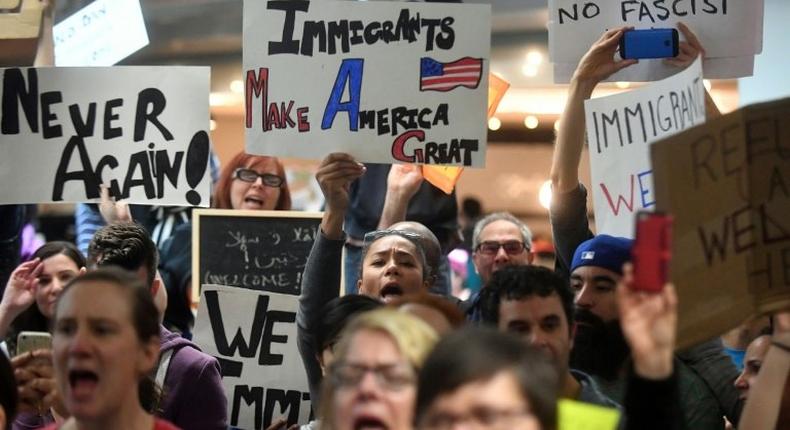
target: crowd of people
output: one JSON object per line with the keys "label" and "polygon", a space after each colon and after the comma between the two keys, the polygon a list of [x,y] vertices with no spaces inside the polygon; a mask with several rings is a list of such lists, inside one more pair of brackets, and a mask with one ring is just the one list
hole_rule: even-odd
{"label": "crowd of people", "polygon": [[[790,429],[790,313],[779,313],[739,330],[737,343],[716,338],[687,349],[677,349],[678,298],[671,282],[657,293],[646,293],[634,284],[630,239],[591,233],[588,223],[587,191],[579,181],[579,167],[584,141],[584,103],[599,82],[637,61],[617,59],[615,52],[625,28],[608,29],[581,60],[571,82],[555,148],[551,174],[554,198],[549,212],[557,258],[554,270],[534,265],[533,237],[528,225],[505,211],[482,216],[460,234],[455,196],[443,194],[424,181],[417,167],[406,165],[364,165],[345,153],[331,153],[321,162],[316,177],[325,198],[325,210],[303,274],[297,316],[297,343],[309,384],[314,421],[290,424],[283,419],[266,424],[269,430],[295,428],[331,430],[386,429],[392,430],[495,429],[553,430],[560,427],[559,400],[566,399],[616,410],[619,429]],[[191,226],[189,209],[124,205],[110,199],[105,189],[102,204],[81,206],[77,213],[78,243],[48,242],[20,263],[19,241],[24,207],[0,206],[0,257],[3,290],[0,305],[0,333],[5,353],[0,353],[0,429],[227,429],[230,422],[219,362],[189,339],[194,322],[191,283]],[[225,209],[290,210],[291,198],[283,165],[277,158],[240,153],[217,171],[212,206]],[[470,245],[471,260],[483,288],[464,300],[451,295],[448,253],[464,241]],[[680,24],[685,40],[672,64],[683,68],[705,52],[690,29]],[[51,332],[51,347],[20,352],[16,341],[23,332]]]}

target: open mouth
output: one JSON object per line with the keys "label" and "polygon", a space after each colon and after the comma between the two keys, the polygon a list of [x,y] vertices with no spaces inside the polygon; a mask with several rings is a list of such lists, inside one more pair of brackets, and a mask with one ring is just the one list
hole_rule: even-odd
{"label": "open mouth", "polygon": [[396,283],[389,283],[382,287],[380,291],[380,296],[384,302],[389,302],[403,295],[403,291],[401,287]]}
{"label": "open mouth", "polygon": [[73,370],[68,373],[70,387],[71,391],[75,398],[90,396],[94,391],[98,383],[99,379],[97,374],[88,370]]}
{"label": "open mouth", "polygon": [[263,207],[264,203],[263,199],[256,196],[249,196],[245,197],[244,202],[245,206],[253,208],[259,208]]}
{"label": "open mouth", "polygon": [[353,428],[355,430],[385,430],[389,428],[384,422],[377,418],[373,417],[360,417],[354,421]]}

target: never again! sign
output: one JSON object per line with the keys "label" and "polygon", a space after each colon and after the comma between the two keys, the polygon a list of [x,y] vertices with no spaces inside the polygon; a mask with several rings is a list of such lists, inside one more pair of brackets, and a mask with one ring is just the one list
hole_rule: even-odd
{"label": "never again! sign", "polygon": [[349,152],[360,161],[385,163],[402,162],[483,167],[485,161],[488,59],[490,46],[490,5],[466,5],[325,1],[272,1],[244,1],[244,60],[246,149],[248,153],[319,159],[331,152]]}
{"label": "never again! sign", "polygon": [[208,206],[210,177],[207,173],[209,155],[208,114],[209,69],[204,67],[114,67],[110,68],[0,68],[0,182],[6,185],[0,189],[0,204],[58,202],[81,202],[99,199],[101,183],[107,185],[113,197],[143,204]]}

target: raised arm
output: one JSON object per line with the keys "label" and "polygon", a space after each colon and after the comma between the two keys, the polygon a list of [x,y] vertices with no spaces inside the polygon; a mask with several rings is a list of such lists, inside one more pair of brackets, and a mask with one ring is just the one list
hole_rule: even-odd
{"label": "raised arm", "polygon": [[629,28],[621,27],[606,31],[592,46],[581,60],[571,80],[566,104],[560,122],[551,171],[551,175],[553,190],[558,193],[568,192],[576,188],[578,184],[578,171],[582,149],[585,141],[585,128],[584,101],[590,97],[596,85],[616,72],[637,62],[637,60],[616,60],[614,56],[623,32]]}
{"label": "raised arm", "polygon": [[587,196],[586,191],[579,183],[578,172],[582,150],[585,142],[585,124],[584,101],[589,98],[596,85],[617,71],[636,63],[636,60],[615,60],[615,52],[623,33],[628,28],[622,27],[607,31],[592,46],[581,60],[571,80],[565,108],[561,118],[552,164],[551,173],[553,193],[550,211],[550,219],[557,257],[555,270],[567,279],[570,275],[569,269],[574,252],[580,243],[592,237],[588,224],[586,202]]}
{"label": "raised arm", "polygon": [[388,174],[386,194],[384,204],[378,226],[379,229],[385,229],[396,223],[405,220],[409,203],[414,195],[418,192],[423,181],[423,178],[420,166],[411,164],[393,164]]}
{"label": "raised arm", "polygon": [[624,269],[624,277],[617,290],[617,299],[622,331],[631,351],[633,360],[633,369],[628,379],[625,401],[627,429],[649,430],[654,429],[669,430],[682,428],[682,416],[679,403],[678,382],[673,367],[673,351],[675,346],[677,319],[677,298],[673,285],[667,284],[661,293],[648,293],[632,288],[633,277],[632,267],[629,263]]}
{"label": "raised arm", "polygon": [[47,66],[55,66],[54,40],[53,35],[55,0],[44,0],[41,2],[43,7],[42,14],[42,18],[36,55],[34,62],[34,66],[38,67]]}

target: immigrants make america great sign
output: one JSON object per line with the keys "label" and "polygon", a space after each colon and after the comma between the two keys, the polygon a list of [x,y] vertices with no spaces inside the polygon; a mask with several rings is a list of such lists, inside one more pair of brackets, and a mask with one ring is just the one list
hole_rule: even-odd
{"label": "immigrants make america great sign", "polygon": [[244,5],[244,61],[246,150],[250,153],[319,159],[332,152],[349,152],[360,161],[385,163],[404,162],[482,167],[485,162],[488,58],[490,47],[490,6],[375,2],[369,3],[342,1],[246,1]]}

